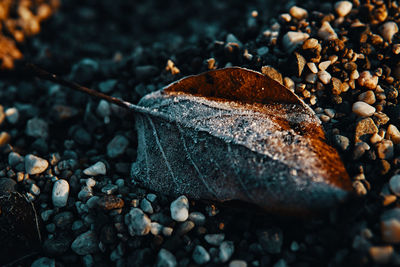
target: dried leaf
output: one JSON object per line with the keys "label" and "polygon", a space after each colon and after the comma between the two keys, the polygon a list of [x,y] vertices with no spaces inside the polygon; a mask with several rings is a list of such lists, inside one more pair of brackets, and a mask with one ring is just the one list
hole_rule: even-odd
{"label": "dried leaf", "polygon": [[138,132],[138,157],[132,168],[132,175],[135,180],[143,185],[156,191],[174,195],[183,194],[193,198],[224,201],[229,200],[240,200],[256,204],[268,210],[289,213],[323,209],[344,200],[352,189],[350,180],[336,150],[327,144],[321,124],[314,112],[292,92],[277,82],[257,72],[235,67],[211,71],[195,76],[190,76],[146,96],[138,104],[142,109],[134,108],[138,113],[136,124]]}
{"label": "dried leaf", "polygon": [[138,157],[131,170],[134,180],[153,190],[173,195],[184,194],[192,198],[219,200],[217,201],[240,200],[256,204],[268,210],[283,213],[297,213],[324,209],[345,200],[352,190],[351,181],[336,150],[327,144],[320,120],[308,106],[292,92],[276,81],[260,73],[238,67],[214,70],[195,76],[190,76],[172,84],[161,90],[147,95],[136,105],[101,93],[62,79],[33,65],[27,66],[38,76],[105,100],[136,112],[136,126],[138,133]]}

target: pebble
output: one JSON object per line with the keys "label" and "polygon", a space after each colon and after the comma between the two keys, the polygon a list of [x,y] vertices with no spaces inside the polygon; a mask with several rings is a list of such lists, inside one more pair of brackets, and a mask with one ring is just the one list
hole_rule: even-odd
{"label": "pebble", "polygon": [[152,193],[150,193],[146,195],[146,197],[150,202],[154,203],[156,201],[157,197],[157,195]]}
{"label": "pebble", "polygon": [[227,262],[230,259],[234,252],[234,243],[231,241],[223,241],[219,247],[219,260],[223,263]]}
{"label": "pebble", "polygon": [[309,36],[307,33],[305,33],[292,31],[288,31],[283,37],[283,44],[286,50],[290,51],[294,49],[296,46],[301,44],[310,37]]}
{"label": "pebble", "polygon": [[374,104],[376,101],[375,95],[373,91],[372,90],[368,90],[368,91],[362,93],[358,96],[358,100],[366,103],[370,105]]}
{"label": "pebble", "polygon": [[392,176],[389,181],[389,185],[390,189],[395,195],[400,196],[400,175],[398,174],[393,176]]}
{"label": "pebble", "polygon": [[261,72],[265,75],[277,81],[282,84],[283,84],[282,74],[280,73],[274,68],[270,66],[264,66],[261,68]]}
{"label": "pebble", "polygon": [[318,73],[318,69],[315,63],[311,62],[308,62],[307,65],[311,72],[315,74],[316,74]]}
{"label": "pebble", "polygon": [[324,61],[320,63],[319,63],[318,67],[321,71],[325,71],[331,64],[331,61],[327,60],[328,61]]}
{"label": "pebble", "polygon": [[153,235],[158,235],[162,232],[163,226],[157,222],[151,222],[151,226],[150,231]]}
{"label": "pebble", "polygon": [[192,256],[193,261],[197,264],[201,265],[206,263],[210,261],[210,255],[206,249],[203,246],[197,245],[194,250]]}
{"label": "pebble", "polygon": [[152,205],[150,201],[144,198],[144,199],[141,200],[140,204],[140,208],[145,212],[149,214],[153,214],[154,211]]}
{"label": "pebble", "polygon": [[361,101],[358,101],[353,104],[352,109],[353,113],[354,113],[359,116],[364,117],[369,117],[373,115],[375,113],[376,109],[372,106],[366,103]]}
{"label": "pebble", "polygon": [[174,220],[180,222],[186,221],[189,215],[189,202],[186,196],[182,195],[171,203],[170,207],[171,217]]}
{"label": "pebble", "polygon": [[400,208],[392,208],[394,209],[386,210],[381,216],[381,224],[382,240],[387,243],[394,244],[400,243]]}
{"label": "pebble", "polygon": [[99,250],[98,244],[99,244],[96,234],[92,231],[87,231],[76,238],[71,245],[71,248],[76,254],[81,255],[86,255],[90,254],[95,253]]}
{"label": "pebble", "polygon": [[318,73],[318,77],[321,82],[326,85],[327,84],[330,82],[332,77],[331,77],[330,73],[326,72],[328,71],[322,70],[324,71],[319,71]]}
{"label": "pebble", "polygon": [[93,196],[91,197],[87,200],[86,205],[87,205],[89,209],[95,208],[98,204],[98,202],[100,198],[99,196]]}
{"label": "pebble", "polygon": [[229,267],[247,267],[247,262],[242,260],[234,260],[229,263]]}
{"label": "pebble", "polygon": [[44,159],[31,154],[29,154],[25,156],[25,170],[28,174],[32,175],[39,174],[45,171],[49,165],[48,161]]}
{"label": "pebble", "polygon": [[262,57],[263,56],[267,55],[269,51],[269,48],[267,46],[263,46],[257,49],[257,54]]}
{"label": "pebble", "polygon": [[179,225],[178,230],[177,228],[176,233],[178,236],[182,236],[186,234],[192,230],[195,226],[195,225],[192,221],[188,220]]}
{"label": "pebble", "polygon": [[105,100],[101,99],[96,109],[96,114],[103,118],[104,118],[104,122],[107,123],[109,122],[109,118],[111,114],[111,110],[110,103],[109,103]]}
{"label": "pebble", "polygon": [[356,143],[363,141],[367,141],[368,139],[366,138],[369,138],[379,131],[372,118],[366,118],[359,121],[358,122],[356,126],[355,133],[355,143]]}
{"label": "pebble", "polygon": [[338,38],[336,33],[328,21],[324,21],[321,26],[319,30],[318,31],[318,36],[324,40],[333,40]]}
{"label": "pebble", "polygon": [[200,212],[191,212],[189,215],[189,220],[193,221],[194,222],[196,226],[200,226],[204,225],[204,224],[206,220],[206,219],[205,215]]}
{"label": "pebble", "polygon": [[129,144],[129,143],[128,139],[125,136],[121,135],[117,135],[108,143],[107,148],[107,156],[111,158],[115,158],[119,156],[123,155],[127,148]]}
{"label": "pebble", "polygon": [[297,6],[294,6],[290,8],[289,13],[292,17],[298,20],[300,20],[307,17],[308,15],[308,14],[307,10]]}
{"label": "pebble", "polygon": [[105,194],[109,195],[113,194],[118,191],[118,186],[113,184],[109,184],[105,185],[105,186],[101,188],[101,192]]}
{"label": "pebble", "polygon": [[392,124],[390,124],[387,129],[385,137],[390,140],[395,144],[399,144],[400,142],[400,132],[397,127]]}
{"label": "pebble", "polygon": [[129,213],[125,215],[125,224],[127,225],[129,232],[131,236],[141,236],[146,235],[150,232],[151,228],[151,221],[149,218],[141,209],[137,208],[132,208]]}
{"label": "pebble", "polygon": [[365,142],[358,142],[355,146],[353,150],[353,159],[356,160],[360,158],[364,155],[366,151],[370,150],[370,146]]}
{"label": "pebble", "polygon": [[175,267],[177,266],[177,262],[175,257],[172,253],[167,250],[163,248],[161,248],[158,254],[157,258],[156,267]]}
{"label": "pebble", "polygon": [[56,267],[55,260],[50,258],[44,257],[40,257],[42,258],[37,259],[32,263],[31,267]]}
{"label": "pebble", "polygon": [[392,159],[393,157],[394,150],[393,143],[392,141],[384,139],[379,143],[376,144],[376,149],[377,157],[381,159],[386,159],[384,160]]}
{"label": "pebble", "polygon": [[57,207],[65,207],[67,203],[69,195],[69,185],[67,181],[63,179],[60,179],[54,183],[52,193],[52,201],[54,206]]}
{"label": "pebble", "polygon": [[372,76],[370,72],[371,71],[363,71],[357,80],[359,85],[367,88],[368,89],[372,90],[376,89],[379,80],[378,76]]}
{"label": "pebble", "polygon": [[380,29],[380,32],[383,38],[390,43],[392,42],[392,39],[393,37],[399,30],[397,23],[390,21],[383,24]]}
{"label": "pebble", "polygon": [[84,128],[80,127],[74,131],[73,136],[73,140],[77,143],[81,145],[90,145],[92,141],[92,138],[90,134]]}
{"label": "pebble", "polygon": [[113,195],[107,195],[100,197],[97,201],[97,206],[104,210],[108,210],[119,209],[124,207],[124,203],[123,199]]}
{"label": "pebble", "polygon": [[87,168],[83,171],[84,174],[90,176],[105,175],[106,173],[106,167],[104,163],[100,161],[98,161],[98,162],[91,166]]}
{"label": "pebble", "polygon": [[336,12],[337,13],[339,17],[344,17],[349,14],[353,6],[353,4],[349,1],[339,1],[337,2],[336,2],[334,7]]}
{"label": "pebble", "polygon": [[104,81],[100,83],[99,84],[99,88],[101,92],[106,93],[110,93],[114,88],[117,83],[117,80],[112,79],[110,80]]}
{"label": "pebble", "polygon": [[204,237],[205,241],[211,245],[218,246],[222,243],[225,238],[225,234],[221,233],[222,234],[206,234]]}
{"label": "pebble", "polygon": [[369,253],[371,257],[374,261],[375,262],[379,264],[385,264],[389,263],[394,251],[393,247],[391,246],[374,246],[369,248]]}
{"label": "pebble", "polygon": [[339,135],[335,135],[334,138],[335,143],[337,147],[339,147],[342,151],[346,151],[349,147],[350,143],[349,138],[345,137],[347,136]]}
{"label": "pebble", "polygon": [[8,108],[5,112],[6,118],[10,124],[16,124],[18,122],[19,118],[19,112],[17,108],[13,107],[12,108]]}
{"label": "pebble", "polygon": [[320,46],[319,41],[317,39],[313,38],[310,38],[308,39],[303,43],[302,48],[304,50],[310,49],[314,49]]}
{"label": "pebble", "polygon": [[239,47],[239,48],[243,46],[243,45],[237,38],[234,34],[230,33],[229,33],[226,38],[226,42],[229,43],[236,43]]}
{"label": "pebble", "polygon": [[15,152],[10,152],[8,156],[8,164],[13,167],[17,166],[18,164],[23,162],[24,160],[24,158],[19,154]]}
{"label": "pebble", "polygon": [[48,136],[48,126],[47,122],[39,118],[36,117],[31,119],[27,122],[26,129],[26,134],[29,136],[37,138],[41,138],[46,139]]}
{"label": "pebble", "polygon": [[0,133],[0,147],[1,147],[9,143],[11,139],[11,138],[10,134],[4,131]]}

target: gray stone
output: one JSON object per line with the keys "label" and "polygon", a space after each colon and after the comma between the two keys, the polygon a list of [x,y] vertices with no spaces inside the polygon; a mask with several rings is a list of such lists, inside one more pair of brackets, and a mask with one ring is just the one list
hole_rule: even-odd
{"label": "gray stone", "polygon": [[44,257],[42,257],[36,260],[32,263],[31,267],[55,267],[55,260],[50,258]]}
{"label": "gray stone", "polygon": [[87,168],[83,171],[84,174],[90,176],[105,175],[106,173],[106,167],[104,163],[100,161]]}
{"label": "gray stone", "polygon": [[229,263],[229,267],[247,267],[247,262],[242,260],[234,260]]}
{"label": "gray stone", "polygon": [[106,93],[110,93],[114,88],[117,83],[117,80],[112,79],[110,80],[104,81],[100,83],[99,84],[99,88],[101,92]]}
{"label": "gray stone", "polygon": [[186,196],[182,195],[171,203],[170,207],[171,217],[174,220],[180,222],[186,221],[189,215],[189,202]]}
{"label": "gray stone", "polygon": [[339,147],[342,151],[346,151],[348,148],[350,143],[349,139],[345,136],[341,135],[335,135],[334,138],[335,143],[337,147]]}
{"label": "gray stone", "polygon": [[400,196],[400,175],[398,174],[396,175],[395,175],[390,178],[389,185],[390,189],[395,195]]}
{"label": "gray stone", "polygon": [[73,242],[71,246],[72,250],[79,255],[86,255],[90,254],[95,253],[99,250],[98,241],[96,234],[92,231],[88,231],[78,236]]}
{"label": "gray stone", "polygon": [[146,199],[142,199],[140,203],[140,208],[145,212],[149,214],[152,214],[154,212],[151,202]]}
{"label": "gray stone", "polygon": [[81,145],[90,145],[92,140],[91,136],[84,128],[80,127],[74,131],[73,136],[73,140],[77,143]]}
{"label": "gray stone", "polygon": [[102,186],[101,192],[106,194],[109,195],[113,194],[118,191],[118,186],[113,184],[108,184],[103,187]]}
{"label": "gray stone", "polygon": [[191,212],[189,215],[189,220],[193,221],[194,222],[196,226],[200,226],[204,225],[206,219],[205,215],[200,212]]}
{"label": "gray stone", "polygon": [[210,261],[210,255],[207,250],[203,247],[199,245],[197,245],[194,250],[192,256],[192,260],[193,258],[194,262],[200,265],[204,264]]}
{"label": "gray stone", "polygon": [[10,152],[8,156],[8,164],[12,166],[13,167],[14,167],[20,163],[22,163],[24,160],[24,158],[19,154],[15,152]]}
{"label": "gray stone", "polygon": [[234,243],[231,241],[223,241],[219,247],[219,260],[223,263],[227,262],[230,259],[234,252]]}
{"label": "gray stone", "polygon": [[69,194],[69,185],[67,181],[63,179],[60,179],[54,183],[52,193],[52,201],[54,206],[57,207],[65,207],[67,203]]}
{"label": "gray stone", "polygon": [[113,158],[115,158],[122,155],[126,150],[129,144],[129,141],[125,136],[121,135],[117,135],[108,143],[107,148],[107,153],[108,157]]}
{"label": "gray stone", "polygon": [[19,118],[19,112],[17,108],[13,107],[12,108],[8,108],[5,112],[6,118],[10,124],[16,124],[18,122]]}
{"label": "gray stone", "polygon": [[161,248],[158,254],[157,258],[156,267],[175,267],[177,266],[177,262],[175,257],[172,253],[167,250],[163,248]]}
{"label": "gray stone", "polygon": [[149,218],[141,209],[137,208],[132,208],[129,213],[125,215],[125,224],[127,225],[129,232],[131,236],[137,236],[135,235],[141,236],[146,235],[150,232],[151,226],[151,221]]}
{"label": "gray stone", "polygon": [[40,195],[40,188],[34,183],[33,183],[30,185],[29,192],[36,196]]}
{"label": "gray stone", "polygon": [[205,241],[211,245],[218,246],[222,243],[225,238],[225,234],[221,233],[222,234],[206,234],[204,237]]}
{"label": "gray stone", "polygon": [[74,215],[72,212],[68,211],[64,211],[64,212],[59,213],[54,216],[53,221],[58,228],[64,229],[68,228],[73,223],[74,219]]}
{"label": "gray stone", "polygon": [[48,161],[44,159],[31,154],[29,154],[25,156],[25,171],[29,174],[33,175],[35,174],[39,174],[45,171],[49,165]]}
{"label": "gray stone", "polygon": [[37,117],[30,119],[27,123],[26,130],[26,134],[29,136],[37,138],[41,138],[46,139],[48,136],[48,126],[47,122],[39,118],[35,118]]}

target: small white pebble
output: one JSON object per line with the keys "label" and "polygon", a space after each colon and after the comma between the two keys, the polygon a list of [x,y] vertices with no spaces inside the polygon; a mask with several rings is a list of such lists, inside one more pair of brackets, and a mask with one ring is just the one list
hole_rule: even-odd
{"label": "small white pebble", "polygon": [[366,103],[361,101],[358,101],[353,104],[352,109],[353,113],[354,113],[359,116],[364,117],[368,117],[373,115],[376,109],[372,106]]}
{"label": "small white pebble", "polygon": [[329,116],[330,118],[334,118],[336,113],[334,109],[324,109],[325,114]]}
{"label": "small white pebble", "polygon": [[286,13],[284,13],[279,16],[286,22],[290,22],[291,21],[291,17],[290,14]]}
{"label": "small white pebble", "polygon": [[8,108],[5,112],[6,117],[8,121],[12,124],[13,124],[17,123],[19,118],[19,114],[18,109],[17,109],[13,107],[12,108]]}
{"label": "small white pebble", "polygon": [[338,1],[340,2],[336,2],[334,8],[335,6],[335,10],[339,17],[344,17],[349,14],[352,8],[353,4],[349,1]]}
{"label": "small white pebble", "polygon": [[392,37],[393,39],[394,33],[395,35],[398,31],[399,30],[397,24],[394,22],[390,21],[383,24],[380,29],[380,32],[383,38],[390,43],[392,42]]}
{"label": "small white pebble", "polygon": [[375,95],[373,91],[372,90],[368,90],[368,91],[362,93],[358,96],[358,100],[366,103],[371,105],[375,103],[376,101]]}
{"label": "small white pebble", "polygon": [[355,80],[357,80],[359,77],[360,76],[358,70],[353,70],[350,74],[350,79]]}
{"label": "small white pebble", "polygon": [[324,21],[321,26],[319,30],[318,31],[318,36],[324,40],[333,40],[338,38],[336,33],[328,21]]}
{"label": "small white pebble", "polygon": [[105,175],[106,173],[106,167],[104,163],[100,161],[87,168],[83,171],[84,174],[90,176]]}
{"label": "small white pebble", "polygon": [[311,72],[315,74],[318,73],[318,69],[315,63],[311,62],[308,62],[307,65]]}
{"label": "small white pebble", "polygon": [[359,85],[367,88],[371,90],[373,90],[377,88],[379,78],[377,77],[379,76],[372,76],[370,72],[371,71],[363,71],[360,75],[357,81],[358,81]]}
{"label": "small white pebble", "polygon": [[319,63],[318,68],[322,71],[326,70],[330,65],[332,63],[328,60],[326,61],[322,61],[324,62]]}
{"label": "small white pebble", "polygon": [[400,142],[400,132],[396,126],[392,124],[390,124],[387,129],[386,136],[389,139],[395,144],[399,144]]}
{"label": "small white pebble", "polygon": [[174,220],[180,222],[186,221],[189,215],[189,202],[186,196],[182,195],[171,203],[170,207],[171,217]]}
{"label": "small white pebble", "polygon": [[303,42],[309,38],[309,35],[306,33],[301,32],[289,31],[283,37],[283,44],[285,48],[285,49],[289,51],[293,49],[298,45],[302,44]]}
{"label": "small white pebble", "polygon": [[67,204],[69,193],[69,185],[67,181],[63,179],[60,179],[54,183],[52,193],[52,201],[54,206],[57,207],[65,207]]}
{"label": "small white pebble", "polygon": [[292,17],[298,19],[296,20],[300,20],[308,16],[308,14],[307,10],[297,6],[294,6],[290,8],[289,12]]}
{"label": "small white pebble", "polygon": [[318,73],[318,77],[321,82],[326,85],[329,84],[329,83],[331,79],[331,74],[326,71],[319,71]]}

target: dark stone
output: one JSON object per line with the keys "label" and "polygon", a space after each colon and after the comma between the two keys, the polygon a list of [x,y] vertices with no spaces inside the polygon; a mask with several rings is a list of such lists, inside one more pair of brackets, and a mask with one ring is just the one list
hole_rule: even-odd
{"label": "dark stone", "polygon": [[69,211],[64,211],[66,212],[62,212],[54,216],[53,221],[57,227],[62,228],[60,229],[65,229],[71,225],[73,223],[74,217],[73,213]]}
{"label": "dark stone", "polygon": [[136,250],[128,256],[127,261],[127,267],[142,266],[149,265],[154,261],[153,257],[154,258],[153,254],[150,248],[143,248],[145,249]]}
{"label": "dark stone", "polygon": [[274,254],[280,253],[283,242],[283,236],[282,231],[278,228],[274,228],[266,231],[263,231],[259,233],[258,238],[260,244],[264,251],[264,252]]}
{"label": "dark stone", "polygon": [[105,244],[112,244],[116,242],[117,238],[117,232],[114,226],[112,225],[107,224],[103,226],[100,233],[100,240]]}
{"label": "dark stone", "polygon": [[143,66],[136,66],[134,71],[135,75],[138,80],[148,80],[148,79],[153,77],[159,73],[159,69],[155,66],[150,65],[147,65]]}
{"label": "dark stone", "polygon": [[73,240],[71,236],[64,232],[57,234],[54,238],[50,239],[46,239],[43,245],[44,252],[50,255],[61,255],[65,253],[69,248]]}
{"label": "dark stone", "polygon": [[80,127],[74,132],[73,137],[74,141],[81,145],[90,145],[91,143],[91,137],[89,133],[84,129]]}

